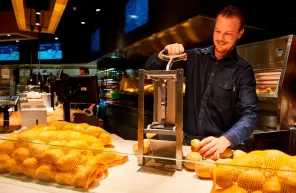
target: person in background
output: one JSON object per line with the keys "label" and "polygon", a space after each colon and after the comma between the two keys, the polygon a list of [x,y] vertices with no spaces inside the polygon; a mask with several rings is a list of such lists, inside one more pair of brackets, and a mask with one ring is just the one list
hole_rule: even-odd
{"label": "person in background", "polygon": [[[258,99],[256,93],[256,82],[252,66],[237,54],[236,45],[237,40],[241,38],[244,32],[244,18],[242,12],[236,7],[232,6],[228,6],[217,14],[215,27],[213,34],[213,45],[204,49],[198,48],[186,50],[187,60],[175,65],[183,67],[186,78],[186,91],[184,99],[184,114],[183,118],[184,144],[190,145],[190,141],[197,138],[202,139],[200,145],[200,154],[205,158],[211,158],[218,157],[220,153],[224,152],[227,147],[237,145],[249,138],[255,128],[258,117]],[[166,62],[162,60],[162,52],[167,51],[169,55],[179,55],[185,52],[184,45],[176,43],[168,45],[161,51],[156,53],[149,58],[146,64],[148,69],[165,69]],[[240,112],[239,116],[235,113],[236,103],[240,103]]]}
{"label": "person in background", "polygon": [[[96,110],[95,106],[96,108],[96,104],[92,104],[89,106],[88,106],[84,104],[82,105],[77,105],[76,108],[78,108],[82,110],[86,109],[92,112],[93,112],[94,116],[96,111]],[[79,70],[79,76],[82,76],[89,75],[89,69],[85,67],[81,67]]]}

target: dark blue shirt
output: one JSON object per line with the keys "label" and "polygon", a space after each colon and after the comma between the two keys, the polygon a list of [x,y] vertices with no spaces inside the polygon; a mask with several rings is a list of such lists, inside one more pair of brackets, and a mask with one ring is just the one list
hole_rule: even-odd
{"label": "dark blue shirt", "polygon": [[[173,69],[180,68],[184,68],[184,74],[186,77],[186,90],[184,99],[183,118],[183,130],[187,135],[194,136],[225,136],[231,143],[234,146],[249,138],[256,126],[256,122],[258,117],[258,100],[256,92],[256,82],[252,66],[238,55],[235,47],[227,56],[218,61],[214,54],[214,46],[202,49],[199,48],[187,50],[187,61],[173,64]],[[161,60],[157,57],[158,53],[154,53],[148,60],[146,64],[146,68],[151,69],[165,69],[166,62]],[[236,105],[239,104],[239,112],[236,112]]]}

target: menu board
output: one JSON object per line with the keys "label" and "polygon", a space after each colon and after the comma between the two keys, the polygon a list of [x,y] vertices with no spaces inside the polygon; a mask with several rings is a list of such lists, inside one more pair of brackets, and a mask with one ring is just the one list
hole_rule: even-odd
{"label": "menu board", "polygon": [[39,44],[38,56],[38,60],[47,60],[62,59],[62,53],[61,44],[60,42],[57,42],[53,43],[49,43]]}
{"label": "menu board", "polygon": [[100,28],[98,28],[92,33],[91,44],[91,52],[96,52],[100,50]]}
{"label": "menu board", "polygon": [[17,45],[1,45],[0,48],[0,61],[14,61],[19,60],[19,46]]}
{"label": "menu board", "polygon": [[126,34],[130,32],[147,23],[148,22],[148,18],[149,4],[148,0],[129,0],[126,5],[125,10],[125,17],[124,34]]}

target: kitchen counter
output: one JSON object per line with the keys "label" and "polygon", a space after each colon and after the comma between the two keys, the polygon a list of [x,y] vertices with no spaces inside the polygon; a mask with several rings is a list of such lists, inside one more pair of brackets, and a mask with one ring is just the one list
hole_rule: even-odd
{"label": "kitchen counter", "polygon": [[[161,193],[165,192],[176,193],[184,192],[189,193],[210,193],[212,185],[212,180],[202,180],[197,178],[194,172],[190,172],[184,169],[181,171],[176,171],[173,176],[165,176],[148,173],[138,172],[140,167],[137,164],[137,157],[132,155],[132,146],[135,142],[134,141],[124,140],[116,135],[112,135],[114,139],[113,146],[114,144],[116,150],[120,152],[129,154],[129,161],[122,165],[110,168],[108,177],[100,181],[100,185],[96,184],[94,188],[93,187],[87,192],[110,193]],[[47,192],[54,193],[60,193],[75,192],[82,191],[68,186],[61,186],[55,183],[46,183],[37,181],[33,181],[27,178],[23,177],[10,176],[6,175],[0,175],[0,192],[3,193],[22,192],[31,193],[43,193]],[[191,150],[189,146],[183,146],[184,155]]]}

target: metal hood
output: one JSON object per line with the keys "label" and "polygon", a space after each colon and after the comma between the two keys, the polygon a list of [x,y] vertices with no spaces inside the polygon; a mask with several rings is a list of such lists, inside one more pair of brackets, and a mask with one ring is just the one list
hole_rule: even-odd
{"label": "metal hood", "polygon": [[[174,43],[179,43],[184,45],[185,49],[193,47],[200,47],[207,46],[213,43],[212,38],[214,28],[216,19],[202,15],[198,15],[183,22],[159,32],[152,35],[134,43],[131,45],[123,49],[123,51],[127,59],[137,56],[149,56],[154,52],[163,49],[166,45]],[[251,39],[258,36],[254,36],[254,32],[258,34],[259,31],[261,35],[265,30],[248,26],[245,26],[245,34],[243,35],[244,40],[240,42],[247,42],[245,40],[252,38]],[[256,41],[259,39],[255,39]]]}

